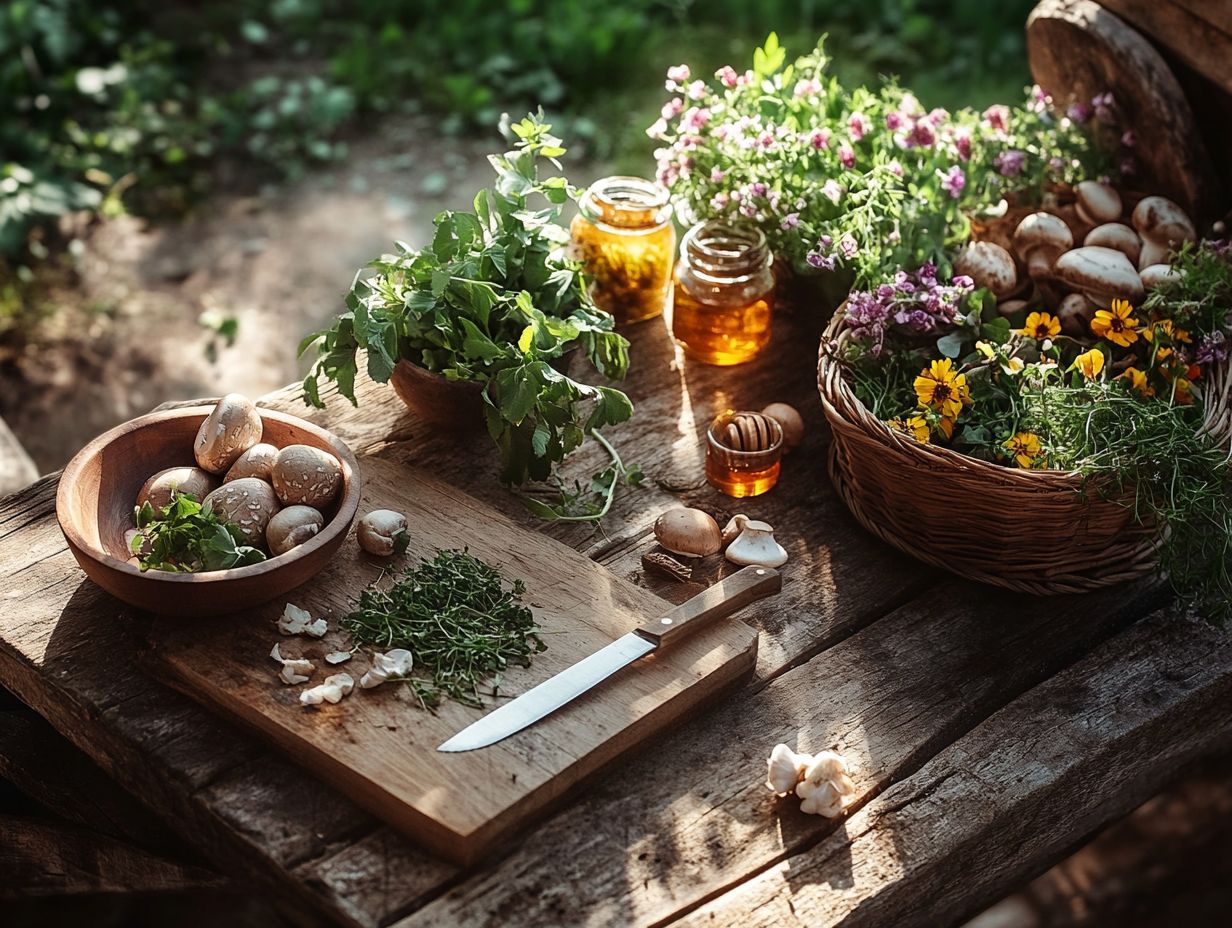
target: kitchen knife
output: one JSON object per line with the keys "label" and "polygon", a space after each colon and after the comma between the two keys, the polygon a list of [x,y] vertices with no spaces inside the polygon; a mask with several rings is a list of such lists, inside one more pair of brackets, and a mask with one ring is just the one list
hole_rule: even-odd
{"label": "kitchen knife", "polygon": [[668,647],[691,631],[732,614],[751,602],[781,590],[781,576],[774,568],[749,566],[725,578],[666,614],[627,634],[496,709],[438,746],[440,752],[462,752],[489,746],[525,729],[638,659],[663,647]]}

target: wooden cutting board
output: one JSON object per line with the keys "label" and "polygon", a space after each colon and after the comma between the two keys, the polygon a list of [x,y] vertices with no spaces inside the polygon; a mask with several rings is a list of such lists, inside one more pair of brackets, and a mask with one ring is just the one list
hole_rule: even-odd
{"label": "wooden cutting board", "polygon": [[324,654],[350,645],[337,620],[351,609],[360,591],[389,568],[414,564],[439,549],[468,547],[474,555],[525,581],[526,595],[548,648],[527,668],[510,668],[501,687],[504,695],[515,696],[671,608],[663,599],[618,577],[569,547],[514,523],[477,500],[412,468],[364,457],[361,514],[380,507],[405,512],[413,539],[405,559],[370,558],[349,539],[332,565],[286,599],[330,622],[330,632],[321,640],[279,635],[275,625],[286,601],[280,600],[244,613],[207,620],[156,619],[146,663],[158,678],[266,735],[287,753],[376,815],[442,855],[465,865],[484,855],[586,777],[653,734],[669,730],[683,717],[754,667],[757,633],[737,617],[722,620],[631,666],[541,722],[491,747],[462,754],[438,753],[435,747],[487,712],[446,701],[434,713],[421,708],[407,688],[394,684],[354,692],[335,705],[306,708],[297,703],[301,687],[280,684],[270,650],[277,641],[284,657],[308,657],[318,666],[309,686],[343,670],[358,680],[370,661],[366,652],[335,668],[324,663]]}

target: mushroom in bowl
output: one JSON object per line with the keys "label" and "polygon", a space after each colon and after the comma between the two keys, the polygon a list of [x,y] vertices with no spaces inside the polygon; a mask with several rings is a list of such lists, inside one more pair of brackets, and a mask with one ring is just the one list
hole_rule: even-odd
{"label": "mushroom in bowl", "polygon": [[257,437],[275,446],[308,445],[332,455],[339,463],[342,478],[338,495],[321,510],[323,526],[286,552],[249,565],[193,573],[142,569],[130,560],[133,552],[125,536],[133,529],[134,501],[151,474],[193,460],[195,437],[215,407],[197,406],[152,413],[123,424],[92,441],[65,467],[57,493],[57,520],[75,558],[91,580],[126,603],[154,612],[189,617],[222,614],[254,606],[278,597],[309,579],[328,565],[345,538],[356,515],[360,497],[360,476],[356,457],[340,439],[305,420],[260,408],[262,434]]}

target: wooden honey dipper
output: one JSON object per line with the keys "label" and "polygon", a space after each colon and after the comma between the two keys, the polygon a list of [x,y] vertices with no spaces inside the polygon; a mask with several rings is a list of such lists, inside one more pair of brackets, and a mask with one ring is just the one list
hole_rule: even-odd
{"label": "wooden honey dipper", "polygon": [[769,417],[761,414],[748,413],[735,416],[727,425],[725,429],[726,445],[733,450],[747,452],[763,451],[771,448],[775,441],[777,423],[773,423]]}

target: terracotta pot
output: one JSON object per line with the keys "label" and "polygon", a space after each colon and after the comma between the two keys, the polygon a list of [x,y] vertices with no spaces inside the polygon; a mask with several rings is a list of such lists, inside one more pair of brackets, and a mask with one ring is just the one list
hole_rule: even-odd
{"label": "terracotta pot", "polygon": [[400,359],[395,366],[390,382],[400,398],[415,415],[432,426],[441,430],[460,431],[478,430],[484,426],[483,401],[482,395],[485,384],[475,381],[453,381],[404,359]]}

